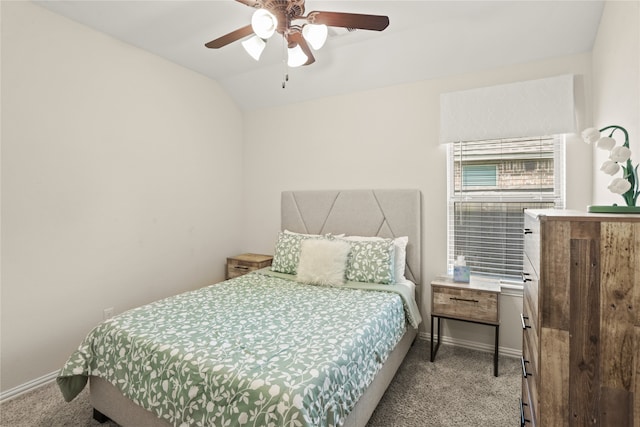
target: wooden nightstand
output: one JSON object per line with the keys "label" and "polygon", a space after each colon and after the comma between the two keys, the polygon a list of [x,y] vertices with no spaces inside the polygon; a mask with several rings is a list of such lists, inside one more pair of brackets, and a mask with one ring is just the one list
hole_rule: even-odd
{"label": "wooden nightstand", "polygon": [[[499,316],[499,307],[500,285],[496,282],[472,278],[470,283],[458,283],[447,277],[441,277],[431,282],[431,362],[434,362],[440,344],[441,332],[441,318],[495,326],[494,375],[498,376]],[[434,321],[437,317],[437,344],[434,349]]]}
{"label": "wooden nightstand", "polygon": [[229,279],[241,276],[255,270],[263,268],[271,265],[273,257],[269,255],[256,254],[250,253],[247,253],[227,258],[226,279]]}

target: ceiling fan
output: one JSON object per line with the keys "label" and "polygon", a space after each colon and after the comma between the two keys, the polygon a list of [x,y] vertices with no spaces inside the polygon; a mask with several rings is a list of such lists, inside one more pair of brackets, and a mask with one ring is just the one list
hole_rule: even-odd
{"label": "ceiling fan", "polygon": [[282,35],[287,46],[288,56],[287,64],[291,67],[313,64],[315,60],[311,48],[315,50],[320,49],[326,40],[328,31],[326,26],[346,28],[351,31],[357,29],[383,31],[389,24],[388,16],[336,12],[316,11],[310,12],[305,16],[305,0],[235,0],[241,3],[256,9],[252,17],[251,24],[240,28],[205,44],[209,48],[217,49],[254,34],[252,37],[242,42],[245,49],[254,59],[258,60],[266,45],[266,41],[276,32]]}

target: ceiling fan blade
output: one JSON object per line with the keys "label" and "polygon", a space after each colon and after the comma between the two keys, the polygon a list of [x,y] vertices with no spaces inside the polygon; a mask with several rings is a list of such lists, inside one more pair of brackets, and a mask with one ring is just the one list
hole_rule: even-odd
{"label": "ceiling fan blade", "polygon": [[256,0],[235,0],[238,2],[254,8],[258,8],[260,7],[260,3]]}
{"label": "ceiling fan blade", "polygon": [[288,38],[289,42],[293,42],[294,44],[298,44],[309,60],[302,65],[309,65],[315,62],[315,58],[308,44],[300,32],[294,32],[289,34]]}
{"label": "ceiling fan blade", "polygon": [[328,26],[381,31],[385,29],[389,24],[389,18],[386,16],[348,13],[336,12],[314,11],[307,14],[307,22],[314,24],[324,24]]}
{"label": "ceiling fan blade", "polygon": [[227,45],[231,43],[241,39],[253,33],[252,25],[248,25],[232,32],[220,37],[205,44],[206,47],[216,49]]}

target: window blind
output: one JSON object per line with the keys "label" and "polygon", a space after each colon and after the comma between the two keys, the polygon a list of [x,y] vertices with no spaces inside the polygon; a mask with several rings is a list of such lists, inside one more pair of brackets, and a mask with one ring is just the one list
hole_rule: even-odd
{"label": "window blind", "polygon": [[473,273],[487,275],[520,282],[522,273],[524,208],[564,208],[564,143],[562,138],[528,138],[453,143],[449,146],[448,159],[448,258],[450,270],[457,255],[464,255]]}

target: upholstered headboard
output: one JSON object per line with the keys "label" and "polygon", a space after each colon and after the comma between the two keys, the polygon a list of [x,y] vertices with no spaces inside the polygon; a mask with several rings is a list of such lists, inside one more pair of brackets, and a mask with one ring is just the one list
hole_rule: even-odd
{"label": "upholstered headboard", "polygon": [[300,233],[317,234],[328,233],[391,238],[408,235],[406,277],[417,284],[421,284],[421,194],[419,190],[409,189],[399,189],[397,190],[333,190],[311,191],[283,191],[281,197],[281,228]]}

